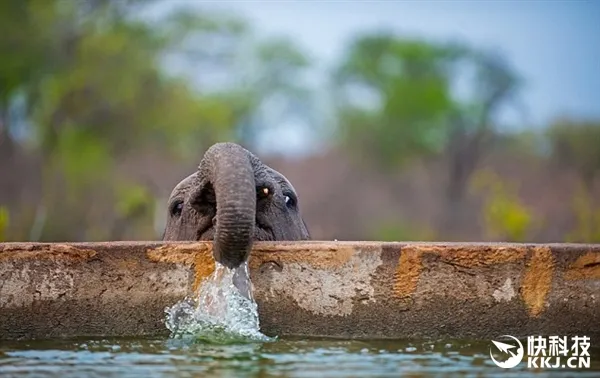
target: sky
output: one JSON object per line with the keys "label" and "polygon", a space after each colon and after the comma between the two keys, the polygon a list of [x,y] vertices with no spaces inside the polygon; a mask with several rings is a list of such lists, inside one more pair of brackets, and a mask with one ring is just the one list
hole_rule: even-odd
{"label": "sky", "polygon": [[[258,32],[265,35],[284,35],[292,37],[309,53],[322,68],[334,63],[354,35],[371,30],[390,30],[405,34],[444,39],[461,39],[475,46],[497,49],[502,52],[525,79],[521,99],[527,113],[520,113],[519,123],[530,127],[543,125],[560,115],[580,117],[600,117],[600,2],[595,0],[545,1],[524,0],[484,1],[391,1],[223,1],[180,0],[179,3],[207,8],[228,9],[248,19]],[[290,126],[288,138],[292,141],[306,139],[301,130],[292,131]],[[282,141],[280,134],[276,139]]]}

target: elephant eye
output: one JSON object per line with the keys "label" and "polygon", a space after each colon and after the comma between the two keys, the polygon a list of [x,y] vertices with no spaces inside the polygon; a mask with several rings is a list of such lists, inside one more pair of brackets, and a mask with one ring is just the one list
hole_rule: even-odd
{"label": "elephant eye", "polygon": [[182,212],[183,208],[183,202],[182,200],[178,200],[174,202],[171,207],[171,214],[174,216],[180,216]]}
{"label": "elephant eye", "polygon": [[268,187],[264,186],[257,188],[257,192],[258,198],[265,198],[270,196],[272,192]]}
{"label": "elephant eye", "polygon": [[285,201],[286,205],[290,208],[295,208],[296,206],[296,200],[293,196],[289,195],[285,195]]}

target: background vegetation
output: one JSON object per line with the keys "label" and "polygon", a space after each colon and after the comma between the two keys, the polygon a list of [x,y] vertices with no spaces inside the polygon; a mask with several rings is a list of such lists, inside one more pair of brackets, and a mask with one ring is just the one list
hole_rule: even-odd
{"label": "background vegetation", "polygon": [[[238,141],[291,178],[300,193],[302,210],[315,239],[567,241],[600,242],[600,120],[561,118],[549,125],[511,134],[502,128],[497,113],[516,104],[526,79],[501,55],[484,47],[418,38],[383,32],[365,32],[353,38],[324,82],[312,87],[304,78],[314,61],[309,52],[284,37],[260,37],[246,20],[221,12],[192,12],[181,7],[149,17],[144,12],[160,1],[59,0],[0,1],[0,186],[0,241],[154,240],[160,238],[166,214],[166,200],[173,186],[196,167],[206,147],[217,141]],[[298,158],[260,153],[260,137],[273,132],[269,127],[284,117],[297,119],[321,138],[311,155]],[[458,95],[454,89],[460,79],[467,95]]]}

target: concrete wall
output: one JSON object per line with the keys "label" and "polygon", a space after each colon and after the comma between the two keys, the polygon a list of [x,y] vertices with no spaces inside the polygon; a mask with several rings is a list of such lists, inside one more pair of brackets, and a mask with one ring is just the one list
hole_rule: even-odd
{"label": "concrete wall", "polygon": [[[322,335],[338,337],[443,337],[488,339],[506,334],[515,336],[542,335],[585,335],[595,338],[600,336],[600,245],[451,244],[442,243],[316,242],[277,243],[260,242],[255,244],[250,263],[263,330],[268,335]],[[214,268],[210,243],[110,243],[49,244],[13,243],[0,244],[0,339],[64,337],[78,335],[138,335],[165,334],[164,309],[191,293]]]}

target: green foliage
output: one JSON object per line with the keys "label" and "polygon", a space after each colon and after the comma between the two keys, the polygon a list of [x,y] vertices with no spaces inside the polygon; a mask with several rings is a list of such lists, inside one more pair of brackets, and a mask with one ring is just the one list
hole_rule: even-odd
{"label": "green foliage", "polygon": [[42,63],[47,56],[48,50],[47,41],[53,37],[48,32],[54,21],[54,2],[41,0],[24,0],[20,1],[0,1],[0,51],[6,52],[0,60],[0,107],[5,107],[13,94],[27,83],[37,80],[40,74],[46,71],[47,65]]}
{"label": "green foliage", "polygon": [[[100,1],[21,0],[0,2],[0,51],[6,52],[0,62],[0,114],[4,114],[16,95],[25,97],[25,116],[17,121],[26,126],[27,142],[42,159],[42,197],[33,212],[46,214],[35,228],[43,230],[41,237],[72,239],[77,232],[70,230],[90,222],[103,213],[92,206],[82,206],[82,201],[100,195],[104,201],[111,201],[118,219],[148,218],[151,214],[152,195],[139,186],[122,184],[117,172],[117,163],[141,151],[157,151],[156,158],[198,159],[201,151],[219,140],[236,140],[241,128],[247,138],[259,130],[262,122],[250,122],[268,97],[276,95],[285,97],[295,104],[306,100],[304,89],[295,82],[310,62],[295,45],[286,39],[256,40],[244,20],[222,14],[212,14],[175,8],[173,12],[161,14],[150,22],[136,16],[153,2],[136,0],[118,1]],[[179,72],[168,72],[164,64],[167,59],[175,59],[178,66],[191,66],[193,75],[210,76],[217,70],[232,79],[230,85],[209,89],[197,85]],[[111,234],[110,230],[91,230],[86,234],[101,235]],[[7,134],[5,121],[0,126],[3,137]]]}
{"label": "green foliage", "polygon": [[422,225],[417,225],[411,222],[387,221],[389,222],[381,222],[371,233],[374,240],[383,241],[431,241],[436,239],[435,234],[431,229]]}
{"label": "green foliage", "polygon": [[6,232],[8,228],[9,224],[9,213],[7,208],[3,206],[0,206],[0,242],[2,242],[6,240]]}
{"label": "green foliage", "polygon": [[491,171],[483,170],[476,173],[472,181],[472,187],[476,193],[486,193],[484,201],[483,212],[486,228],[486,233],[493,238],[500,238],[505,241],[520,242],[526,241],[527,236],[533,224],[534,220],[531,210],[527,208],[518,197],[515,187],[504,179]]}
{"label": "green foliage", "polygon": [[[0,0],[0,83],[0,114],[9,121],[15,117],[4,117],[11,101],[24,96],[26,104],[24,119],[19,119],[34,153],[43,159],[42,176],[43,193],[39,203],[29,203],[12,215],[11,226],[42,218],[42,238],[63,240],[119,234],[113,231],[125,222],[141,229],[150,225],[156,200],[148,188],[140,185],[137,177],[123,179],[116,166],[141,151],[155,153],[155,159],[197,159],[202,151],[217,140],[237,140],[251,147],[257,134],[280,120],[277,116],[266,120],[262,110],[278,108],[285,117],[305,118],[313,114],[312,91],[301,82],[313,59],[290,39],[282,38],[258,39],[248,22],[228,15],[181,10],[158,16],[150,22],[137,17],[150,1],[118,1]],[[464,45],[400,37],[390,34],[365,34],[354,40],[333,75],[338,133],[354,153],[375,161],[380,166],[396,169],[417,159],[443,155],[449,163],[448,176],[464,186],[481,155],[491,149],[484,141],[494,132],[496,108],[510,100],[521,80],[502,58]],[[578,170],[589,191],[574,198],[578,225],[569,237],[574,240],[597,241],[600,220],[591,203],[592,187],[600,165],[600,128],[597,123],[562,120],[555,123],[546,136],[555,159]],[[494,175],[482,173],[474,180],[478,191],[486,190],[484,214],[488,235],[514,240],[524,240],[535,222],[531,211],[520,201],[513,187]],[[372,233],[379,240],[433,240],[435,235],[426,227],[408,222],[385,222],[376,226]],[[539,143],[536,135],[524,135],[504,142],[518,154],[534,150]],[[471,96],[460,97],[452,90],[461,69],[473,74],[467,86]],[[169,59],[189,69],[186,76],[165,69],[164,63]],[[0,238],[6,237],[9,211],[0,208]],[[226,85],[203,85],[216,77],[225,77]],[[114,229],[100,221],[105,217],[116,220]],[[0,127],[3,139],[7,120]],[[78,233],[78,228],[99,228]]]}
{"label": "green foliage", "polygon": [[567,236],[565,242],[591,243],[600,243],[600,207],[596,206],[592,197],[584,187],[580,187],[573,200],[573,209],[576,219],[576,224],[574,228]]}
{"label": "green foliage", "polygon": [[[462,45],[399,37],[392,34],[377,33],[360,37],[351,44],[348,52],[335,72],[334,81],[338,112],[338,123],[346,142],[353,148],[367,151],[368,156],[375,159],[377,163],[390,167],[401,166],[416,158],[421,158],[446,152],[451,147],[462,150],[469,150],[472,159],[476,159],[487,131],[493,127],[491,116],[498,106],[506,102],[518,87],[519,80],[514,72],[500,57]],[[473,70],[473,79],[469,81],[470,96],[460,96],[453,88],[459,72]]]}
{"label": "green foliage", "polygon": [[[309,64],[304,55],[289,41],[280,39],[262,41],[246,46],[248,27],[243,21],[230,17],[191,12],[185,9],[165,15],[152,24],[141,22],[129,16],[143,5],[139,2],[93,2],[26,1],[6,3],[1,25],[20,25],[6,30],[6,37],[0,39],[4,51],[11,51],[11,61],[4,60],[0,85],[8,99],[20,88],[28,88],[27,99],[35,132],[32,136],[48,158],[69,172],[68,182],[88,179],[80,175],[83,166],[96,167],[97,160],[104,160],[110,170],[111,161],[136,148],[154,144],[185,156],[192,149],[195,154],[216,140],[233,137],[237,128],[256,111],[265,97],[278,93],[293,93],[295,97],[302,92],[296,83],[297,74]],[[226,67],[231,77],[251,73],[246,84],[215,93],[204,91],[200,94],[190,83],[164,71],[161,60],[173,56],[194,61],[195,71],[204,64]],[[73,164],[71,156],[82,154],[82,160]],[[239,67],[239,60],[250,61],[250,66]],[[10,39],[14,36],[20,38],[19,43]],[[191,140],[196,140],[195,146],[189,146]],[[20,33],[8,33],[19,28]],[[95,150],[85,156],[90,148]]]}
{"label": "green foliage", "polygon": [[[447,47],[416,40],[401,39],[388,35],[376,35],[359,38],[350,48],[349,53],[335,73],[335,84],[339,110],[339,122],[346,142],[369,151],[378,162],[387,166],[401,164],[413,158],[442,151],[444,133],[444,117],[452,108],[452,100],[449,90],[450,81],[446,74],[447,66],[453,59],[453,50]],[[351,94],[357,92],[362,98],[374,94],[376,104],[372,106],[365,106],[351,98]]]}
{"label": "green foliage", "polygon": [[[182,82],[164,75],[157,64],[157,59],[163,48],[156,31],[146,26],[114,20],[108,28],[96,29],[83,24],[81,37],[70,45],[72,56],[62,67],[42,83],[34,116],[41,144],[48,155],[67,155],[63,160],[70,160],[69,155],[89,149],[95,143],[102,147],[95,148],[93,156],[97,157],[102,152],[105,161],[118,157],[132,148],[158,142],[166,146],[177,147],[177,138],[197,127],[199,102]],[[77,139],[83,143],[61,143],[60,138],[71,138],[70,129],[76,129]],[[95,160],[80,165],[95,166]]]}

